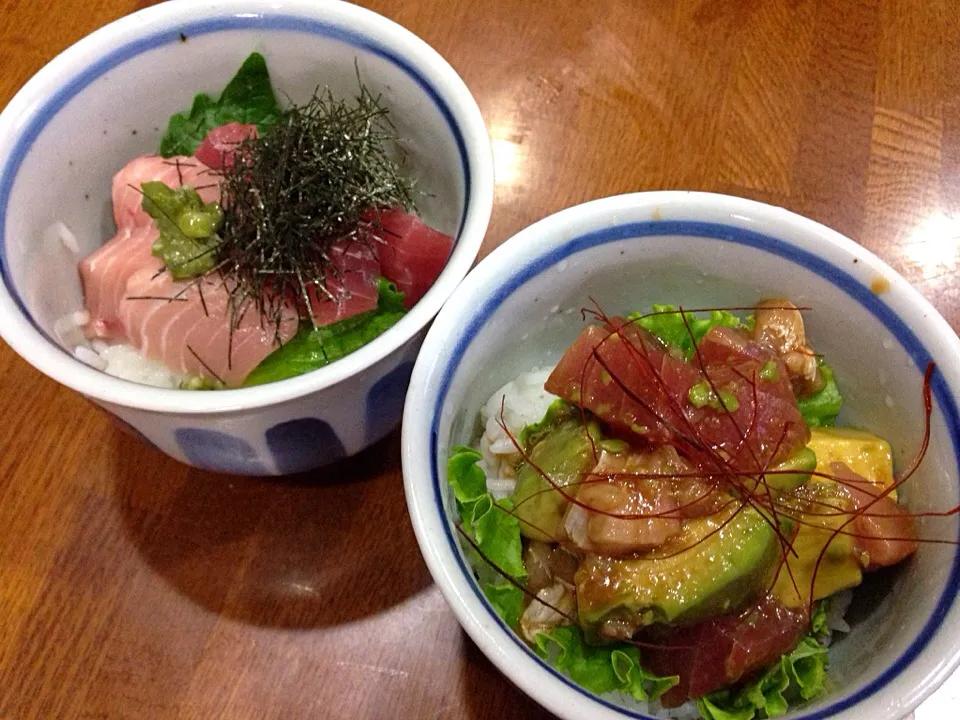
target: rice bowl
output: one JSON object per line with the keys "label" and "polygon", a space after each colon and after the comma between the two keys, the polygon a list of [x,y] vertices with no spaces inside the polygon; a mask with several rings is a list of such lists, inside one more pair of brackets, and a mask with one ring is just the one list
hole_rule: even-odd
{"label": "rice bowl", "polygon": [[[414,35],[370,11],[340,3],[230,1],[202,4],[175,1],[143,10],[97,31],[57,57],[21,90],[0,116],[4,163],[0,171],[0,202],[3,287],[0,291],[0,328],[11,347],[45,374],[87,396],[146,436],[153,444],[176,459],[206,469],[253,474],[281,474],[309,469],[357,452],[387,434],[398,422],[403,394],[423,329],[473,262],[487,225],[492,202],[492,154],[483,121],[472,97],[451,67]],[[123,161],[157,145],[162,119],[186,106],[196,91],[218,92],[251,50],[258,48],[270,58],[279,89],[296,99],[310,96],[320,75],[332,89],[355,87],[357,64],[373,87],[383,87],[402,132],[416,144],[429,135],[428,151],[418,154],[425,188],[435,193],[423,213],[456,234],[457,242],[449,262],[432,290],[394,327],[351,356],[311,374],[263,387],[213,393],[189,393],[139,386],[106,375],[58,347],[54,324],[82,310],[76,273],[76,250],[85,255],[110,235],[102,217],[110,178]],[[117,86],[139,87],[150,76],[153,90],[136,103],[114,103]],[[307,78],[303,73],[303,57],[320,58]],[[76,129],[96,125],[95,142]]]}

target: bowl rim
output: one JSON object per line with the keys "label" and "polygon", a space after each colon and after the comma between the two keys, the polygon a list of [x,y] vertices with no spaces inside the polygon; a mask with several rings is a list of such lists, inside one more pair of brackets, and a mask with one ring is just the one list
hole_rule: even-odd
{"label": "bowl rim", "polygon": [[[960,340],[946,321],[915,288],[872,253],[846,237],[814,221],[778,207],[726,195],[681,191],[659,191],[606,197],[563,210],[524,229],[495,250],[470,273],[444,307],[428,333],[412,373],[403,419],[401,448],[405,491],[415,534],[430,571],[461,625],[498,668],[527,694],[562,718],[655,718],[613,704],[588,692],[536,657],[500,619],[482,596],[464,559],[442,501],[448,490],[440,485],[438,424],[445,409],[449,383],[470,340],[504,299],[529,278],[579,250],[608,241],[634,237],[637,224],[653,229],[647,234],[687,234],[690,225],[710,225],[693,234],[713,238],[719,226],[739,235],[763,237],[793,249],[797,255],[784,260],[811,259],[837,276],[825,278],[851,294],[850,284],[862,290],[862,297],[851,298],[864,304],[868,297],[891,316],[925,353],[926,348],[897,314],[861,282],[814,251],[831,246],[890,282],[891,289],[919,310],[937,342],[937,356],[954,359],[944,364],[956,377],[960,362]],[[923,676],[901,693],[906,698],[893,707],[879,693],[918,658],[934,635],[943,629],[945,616],[954,608],[960,580],[960,547],[936,606],[906,650],[872,680],[826,706],[789,716],[804,720],[828,717],[860,718],[867,708],[879,718],[899,719],[926,699],[960,665],[960,632],[953,632],[950,657],[913,667]],[[951,388],[940,371],[934,373],[933,390],[947,422],[955,459],[960,467],[960,427],[955,386]],[[787,226],[801,238],[787,242],[770,230],[770,225]],[[569,229],[580,221],[588,230],[577,236]],[[645,213],[642,221],[623,220]]]}
{"label": "bowl rim", "polygon": [[[93,399],[121,406],[165,413],[190,414],[231,413],[290,401],[341,383],[390,356],[420,333],[473,265],[488,226],[493,204],[493,154],[484,121],[474,97],[452,66],[429,45],[404,27],[370,10],[343,2],[306,0],[208,0],[202,4],[186,0],[170,0],[120,18],[77,41],[44,66],[21,88],[0,115],[0,282],[0,335],[21,357],[49,377]],[[147,386],[110,376],[76,359],[43,333],[25,310],[8,275],[3,239],[10,189],[34,139],[59,108],[104,72],[149,49],[178,41],[181,33],[195,36],[233,29],[253,29],[304,32],[329,36],[379,55],[406,72],[427,94],[444,117],[458,146],[465,183],[465,204],[453,250],[443,270],[426,295],[393,327],[345,358],[307,374],[261,386],[228,389],[214,393],[193,393]]]}

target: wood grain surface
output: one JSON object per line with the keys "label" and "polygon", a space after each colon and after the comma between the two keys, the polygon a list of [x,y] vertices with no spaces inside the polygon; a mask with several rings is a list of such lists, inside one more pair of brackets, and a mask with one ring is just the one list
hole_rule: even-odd
{"label": "wood grain surface", "polygon": [[[187,469],[126,436],[89,403],[39,374],[0,342],[0,718],[537,718],[546,715],[499,674],[462,633],[422,562],[403,503],[397,434],[362,455],[312,475],[277,481],[220,476]],[[873,250],[916,285],[957,329],[960,321],[960,4],[950,0],[618,0],[533,2],[529,0],[379,0],[363,3],[408,27],[450,60],[477,97],[493,141],[498,179],[494,214],[484,253],[536,219],[571,204],[617,192],[669,188],[720,191],[776,203],[830,225]],[[49,59],[85,34],[145,4],[132,0],[4,0],[0,14],[0,106]]]}

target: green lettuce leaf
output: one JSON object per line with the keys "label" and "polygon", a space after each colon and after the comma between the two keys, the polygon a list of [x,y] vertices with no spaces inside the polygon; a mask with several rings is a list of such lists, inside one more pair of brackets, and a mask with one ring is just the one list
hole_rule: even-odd
{"label": "green lettuce leaf", "polygon": [[315,328],[310,323],[303,323],[297,334],[289,341],[266,357],[247,377],[244,382],[245,386],[259,385],[301,375],[329,364],[360,348],[374,339],[400,320],[406,312],[403,301],[404,296],[393,283],[381,278],[378,287],[379,296],[377,309],[351,317],[329,325]]}
{"label": "green lettuce leaf", "polygon": [[500,617],[511,627],[517,626],[524,609],[524,592],[510,583],[486,582],[480,585],[488,601]]}
{"label": "green lettuce leaf", "polygon": [[827,623],[827,608],[831,598],[826,598],[814,604],[813,614],[811,620],[811,634],[818,638],[829,637],[831,633]]}
{"label": "green lettuce leaf", "polygon": [[640,654],[637,648],[623,643],[607,646],[594,647],[585,643],[581,628],[572,626],[563,626],[536,636],[536,652],[560,670],[566,671],[575,682],[587,690],[598,694],[622,692],[640,701],[656,700],[679,681],[677,676],[661,677],[649,673],[640,665]]}
{"label": "green lettuce leaf", "polygon": [[702,718],[706,720],[753,720],[756,714],[756,710],[752,707],[737,710],[737,709],[719,707],[710,697],[706,697],[698,699],[698,709]]}
{"label": "green lettuce leaf", "polygon": [[828,662],[827,649],[814,637],[808,636],[801,643],[789,656],[791,661],[788,668],[792,687],[796,689],[804,701],[809,700],[819,695],[824,690],[826,677],[826,670]]}
{"label": "green lettuce leaf", "polygon": [[628,320],[634,321],[658,337],[669,346],[679,349],[687,360],[694,355],[695,346],[709,330],[716,326],[735,328],[746,328],[740,318],[726,311],[714,310],[709,312],[709,317],[699,318],[690,312],[678,313],[674,305],[662,304],[653,304],[652,310],[655,314],[635,313],[628,316]]}
{"label": "green lettuce leaf", "polygon": [[280,119],[281,109],[274,93],[264,57],[258,53],[253,53],[246,60],[216,101],[204,93],[196,95],[188,114],[178,113],[170,118],[166,133],[161,141],[160,154],[167,158],[176,155],[192,155],[205,136],[211,129],[230,122],[256,124],[261,134]]}
{"label": "green lettuce leaf", "polygon": [[818,365],[826,384],[823,389],[809,397],[798,399],[798,406],[805,421],[809,427],[834,426],[843,402],[842,396],[836,383],[834,374],[831,368],[821,360]]}
{"label": "green lettuce leaf", "polygon": [[827,648],[811,635],[807,635],[793,651],[782,656],[779,662],[758,678],[735,690],[725,689],[711,694],[698,700],[698,708],[704,720],[750,720],[777,717],[786,713],[790,706],[810,700],[824,692],[828,663]]}
{"label": "green lettuce leaf", "polygon": [[[462,528],[491,563],[518,582],[523,582],[527,576],[522,557],[522,545],[518,521],[511,513],[514,504],[507,498],[497,503],[486,490],[486,481],[482,469],[476,465],[483,458],[478,451],[468,447],[459,446],[454,448],[448,463],[448,481],[453,490]],[[471,557],[471,565],[477,570],[482,590],[493,608],[512,628],[517,627],[523,608],[524,592],[498,573],[471,548],[467,548],[467,554]]]}

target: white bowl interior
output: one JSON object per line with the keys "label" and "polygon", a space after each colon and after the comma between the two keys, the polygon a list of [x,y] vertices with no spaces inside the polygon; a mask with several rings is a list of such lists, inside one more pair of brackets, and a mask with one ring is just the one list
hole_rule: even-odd
{"label": "white bowl interior", "polygon": [[[763,297],[784,296],[811,310],[805,313],[809,338],[834,368],[845,399],[841,422],[870,430],[890,440],[898,467],[906,467],[922,442],[924,420],[922,377],[928,356],[938,363],[930,448],[920,469],[902,493],[916,511],[944,510],[959,503],[956,389],[960,387],[956,339],[944,321],[903,281],[873,257],[823,227],[764,205],[694,194],[652,193],[589,203],[538,223],[507,243],[471,273],[439,317],[423,347],[410,391],[437,402],[438,415],[413,422],[408,400],[404,432],[405,472],[419,472],[409,453],[428,452],[438,487],[407,477],[414,519],[435,575],[454,577],[466,567],[449,529],[454,507],[445,486],[445,461],[452,446],[473,441],[479,408],[501,384],[538,365],[553,364],[584,326],[578,311],[596,302],[609,315],[625,314],[661,301],[693,308],[750,306]],[[832,649],[834,693],[795,716],[832,715],[863,693],[884,718],[898,718],[930,692],[960,651],[960,632],[950,627],[960,614],[952,604],[957,587],[957,549],[951,545],[927,545],[894,576],[891,588],[872,598],[860,598],[860,617],[853,633]],[[534,669],[537,662],[473,596],[458,581],[446,594],[473,636],[517,683],[545,702],[537,682],[559,685]],[[921,536],[957,540],[959,524],[955,518],[924,518],[919,522]],[[599,706],[577,691],[549,706],[563,716],[598,711]],[[877,297],[868,287],[878,276],[890,281],[890,290]],[[442,499],[444,516],[433,525],[437,497]]]}

